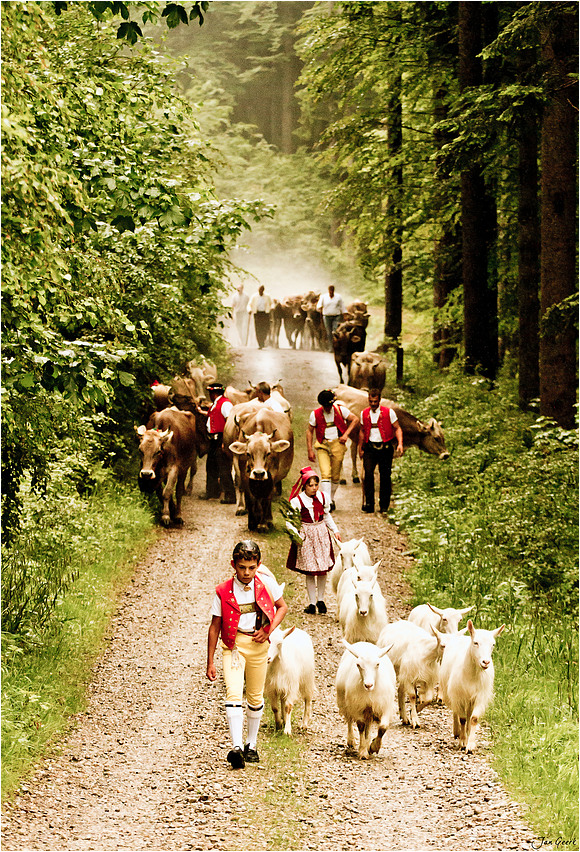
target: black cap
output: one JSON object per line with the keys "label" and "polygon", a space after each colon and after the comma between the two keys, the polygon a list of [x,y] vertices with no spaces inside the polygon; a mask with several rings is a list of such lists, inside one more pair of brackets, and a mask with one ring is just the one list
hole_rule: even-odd
{"label": "black cap", "polygon": [[261,552],[257,543],[252,540],[242,540],[235,545],[232,556],[234,561],[239,558],[256,558],[259,563],[261,560]]}
{"label": "black cap", "polygon": [[317,399],[319,403],[323,406],[327,406],[331,404],[335,399],[335,395],[333,391],[329,389],[326,389],[321,391],[318,395]]}
{"label": "black cap", "polygon": [[213,382],[207,386],[207,390],[210,391],[223,391],[224,387],[222,383],[218,382]]}

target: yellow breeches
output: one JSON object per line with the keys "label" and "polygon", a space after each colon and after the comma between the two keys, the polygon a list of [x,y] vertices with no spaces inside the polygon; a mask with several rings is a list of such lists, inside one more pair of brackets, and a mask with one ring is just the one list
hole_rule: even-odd
{"label": "yellow breeches", "polygon": [[252,707],[260,707],[263,703],[263,693],[266,674],[269,642],[259,643],[253,641],[251,636],[237,632],[235,646],[239,653],[239,666],[232,665],[232,652],[222,643],[224,677],[226,688],[226,703],[241,704],[243,695],[245,681],[247,703]]}
{"label": "yellow breeches", "polygon": [[346,450],[346,444],[336,439],[332,441],[326,441],[323,443],[315,441],[314,446],[317,456],[321,476],[321,480],[331,480],[334,484],[339,484],[342,464]]}

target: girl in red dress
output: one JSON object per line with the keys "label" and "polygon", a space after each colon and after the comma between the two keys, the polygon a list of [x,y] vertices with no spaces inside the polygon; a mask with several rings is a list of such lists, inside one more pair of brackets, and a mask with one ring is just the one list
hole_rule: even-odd
{"label": "girl in red dress", "polygon": [[337,540],[341,540],[337,526],[330,513],[330,500],[319,488],[320,477],[310,466],[301,470],[299,479],[292,489],[290,496],[290,505],[300,512],[302,524],[300,534],[303,543],[299,547],[294,541],[291,545],[286,566],[289,569],[305,575],[309,604],[304,611],[309,614],[315,614],[317,609],[320,614],[325,614],[327,609],[324,599],[327,575],[332,570],[335,560],[334,548],[330,532],[331,530]]}

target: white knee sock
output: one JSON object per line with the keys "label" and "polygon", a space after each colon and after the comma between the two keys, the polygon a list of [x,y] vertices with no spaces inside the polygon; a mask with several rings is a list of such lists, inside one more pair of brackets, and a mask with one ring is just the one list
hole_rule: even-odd
{"label": "white knee sock", "polygon": [[332,482],[331,485],[331,500],[334,501],[334,498],[337,490],[339,486],[339,483],[336,483]]}
{"label": "white knee sock", "polygon": [[263,710],[263,704],[260,708],[256,709],[249,706],[247,708],[247,719],[248,731],[247,740],[251,749],[256,749],[257,737]]}
{"label": "white knee sock", "polygon": [[325,496],[327,497],[329,502],[332,500],[331,493],[331,484],[330,480],[322,480],[320,484],[320,489]]}
{"label": "white knee sock", "polygon": [[226,705],[226,715],[229,727],[231,740],[234,748],[236,747],[243,748],[243,709],[241,705]]}
{"label": "white knee sock", "polygon": [[310,575],[306,575],[306,587],[309,599],[309,603],[315,605],[317,600],[316,576]]}
{"label": "white knee sock", "polygon": [[327,576],[328,575],[324,574],[316,577],[317,583],[318,601],[324,601],[325,590],[326,586]]}

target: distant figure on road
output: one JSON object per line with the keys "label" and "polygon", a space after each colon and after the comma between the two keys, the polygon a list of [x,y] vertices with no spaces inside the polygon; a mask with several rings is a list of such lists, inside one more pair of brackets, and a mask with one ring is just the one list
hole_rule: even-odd
{"label": "distant figure on road", "polygon": [[254,319],[255,331],[259,349],[264,348],[270,327],[270,312],[272,308],[272,299],[265,291],[265,287],[261,284],[258,290],[250,299],[247,310],[249,314],[254,314]]}
{"label": "distant figure on road", "polygon": [[244,285],[240,284],[234,297],[232,303],[233,315],[237,331],[242,346],[247,345],[249,320],[248,307],[249,297],[244,291]]}
{"label": "distant figure on road", "polygon": [[332,335],[342,320],[345,313],[345,306],[342,298],[340,294],[336,294],[334,285],[329,285],[328,290],[328,294],[321,295],[316,308],[321,311],[327,335],[329,350],[332,350]]}

